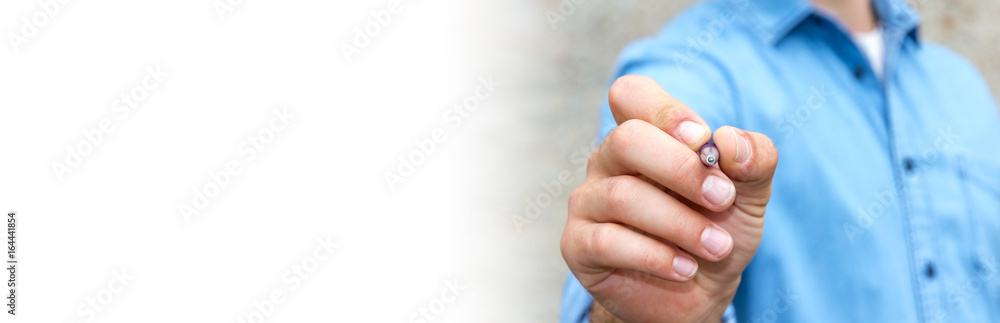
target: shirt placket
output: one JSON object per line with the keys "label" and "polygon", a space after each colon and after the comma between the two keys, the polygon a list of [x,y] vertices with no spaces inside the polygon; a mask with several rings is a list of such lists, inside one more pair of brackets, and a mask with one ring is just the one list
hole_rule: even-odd
{"label": "shirt placket", "polygon": [[920,174],[921,161],[920,153],[925,147],[921,143],[930,143],[926,129],[920,129],[908,113],[916,113],[912,109],[908,109],[901,104],[900,96],[904,94],[890,76],[899,58],[905,37],[899,30],[886,31],[886,78],[882,90],[884,106],[888,123],[894,174],[901,210],[901,223],[906,233],[910,255],[910,276],[913,283],[918,314],[922,322],[937,322],[945,319],[945,313],[941,299],[941,285],[936,277],[934,234],[935,220],[930,201],[933,197],[927,184]]}

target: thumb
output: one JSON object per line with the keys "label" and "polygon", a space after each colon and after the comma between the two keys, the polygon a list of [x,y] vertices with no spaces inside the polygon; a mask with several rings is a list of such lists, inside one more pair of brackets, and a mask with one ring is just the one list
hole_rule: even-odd
{"label": "thumb", "polygon": [[746,131],[729,126],[725,126],[716,130],[713,136],[714,143],[719,150],[720,159],[719,164],[721,169],[734,183],[736,190],[736,197],[733,205],[748,214],[756,216],[763,216],[766,205],[769,200],[771,192],[771,184],[778,160],[778,152],[770,139],[765,135],[758,133]]}

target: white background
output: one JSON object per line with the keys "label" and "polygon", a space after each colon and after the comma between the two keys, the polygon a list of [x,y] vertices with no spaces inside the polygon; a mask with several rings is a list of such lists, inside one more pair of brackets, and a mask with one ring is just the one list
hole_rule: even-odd
{"label": "white background", "polygon": [[[555,301],[542,316],[523,309],[518,271],[503,260],[520,258],[501,242],[518,235],[508,216],[518,205],[517,198],[499,208],[486,202],[504,175],[505,136],[518,136],[514,117],[504,115],[504,96],[515,71],[504,67],[496,50],[509,41],[492,35],[518,24],[492,24],[490,8],[465,1],[401,1],[401,9],[349,61],[341,51],[341,42],[352,44],[357,31],[373,20],[369,12],[384,9],[389,1],[242,1],[221,18],[211,1],[102,1],[61,2],[58,11],[35,23],[39,32],[22,44],[11,44],[10,34],[23,35],[24,21],[44,12],[36,1],[4,1],[0,6],[0,29],[5,37],[0,49],[0,208],[18,211],[18,322],[237,322],[250,316],[255,302],[265,300],[275,288],[286,294],[264,322],[408,322],[420,307],[431,306],[454,279],[466,287],[436,316],[437,322],[554,320]],[[200,214],[185,222],[178,207],[187,203],[230,161],[239,161],[242,170]],[[383,177],[418,148],[413,141],[427,139],[436,128],[447,135],[404,182],[391,189]],[[282,106],[296,117],[252,160],[237,150],[240,144],[263,129]],[[297,286],[282,280],[285,271],[308,260],[322,237],[339,241],[340,248]],[[84,132],[94,130],[105,117],[115,126],[71,172],[59,176],[52,163],[67,164],[67,147],[87,146]],[[446,119],[447,110],[474,94],[482,79],[491,77],[502,85],[457,127]],[[141,85],[148,68],[158,68],[168,75],[126,116],[112,109],[116,99]],[[120,269],[132,278],[122,291],[110,293],[105,289]],[[103,299],[102,310],[85,313],[87,298]],[[541,12],[532,12],[532,23],[545,27]],[[542,246],[551,253],[558,245]],[[5,313],[0,321],[14,321]]]}

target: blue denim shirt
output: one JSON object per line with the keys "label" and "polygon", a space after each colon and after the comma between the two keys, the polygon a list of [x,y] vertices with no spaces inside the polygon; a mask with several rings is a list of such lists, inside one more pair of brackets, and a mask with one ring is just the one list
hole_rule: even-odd
{"label": "blue denim shirt", "polygon": [[[727,124],[768,135],[777,145],[780,154],[759,251],[746,269],[726,320],[749,322],[1000,322],[1000,120],[995,102],[981,76],[969,62],[953,52],[918,37],[919,18],[914,9],[898,0],[873,1],[885,42],[885,79],[876,78],[866,57],[853,42],[846,27],[805,0],[721,0],[698,3],[675,18],[657,36],[630,44],[622,53],[613,76],[640,74],[655,78],[664,89],[701,115],[713,129]],[[593,300],[571,274],[566,281],[560,317],[562,322],[583,322]],[[600,133],[603,137],[616,125],[605,102]]]}

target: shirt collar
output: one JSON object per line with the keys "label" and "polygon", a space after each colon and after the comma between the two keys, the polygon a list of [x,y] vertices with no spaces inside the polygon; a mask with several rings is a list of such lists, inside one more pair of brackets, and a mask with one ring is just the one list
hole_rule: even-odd
{"label": "shirt collar", "polygon": [[[754,24],[759,35],[767,42],[771,44],[777,44],[801,23],[811,16],[817,14],[817,10],[809,0],[728,0],[732,1],[749,1],[750,24]],[[888,35],[905,35],[919,42],[918,31],[920,20],[919,15],[914,8],[903,0],[872,0],[876,15],[883,30]]]}

